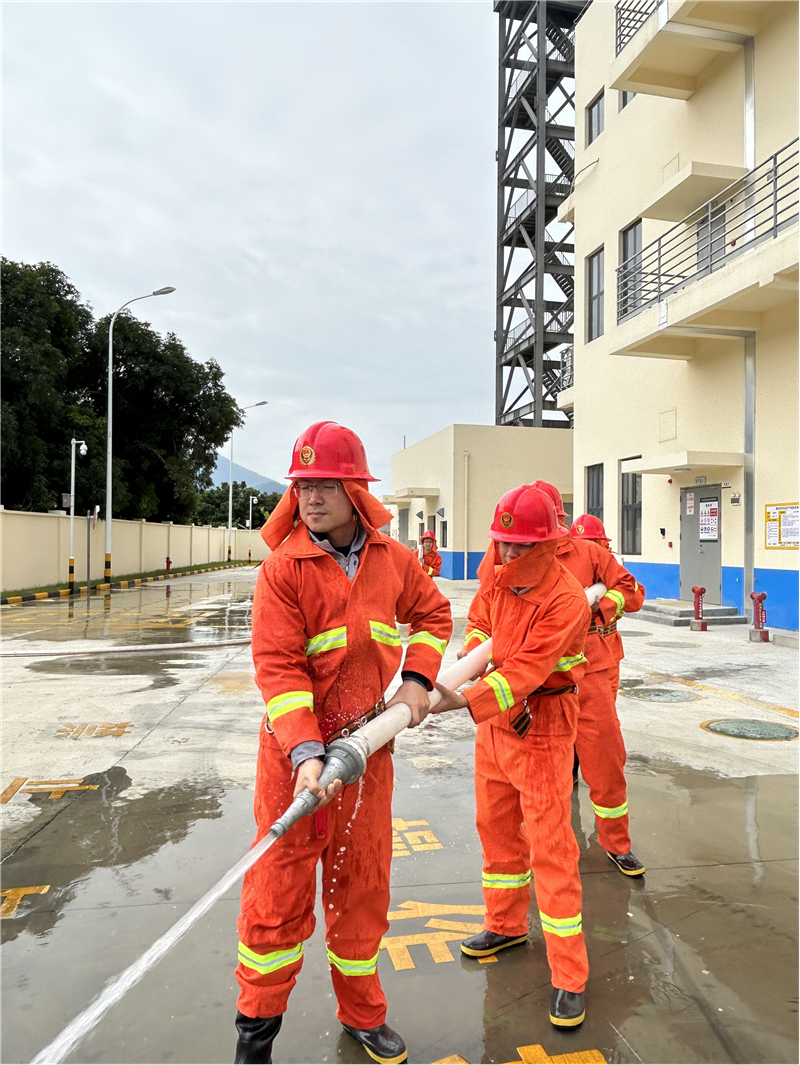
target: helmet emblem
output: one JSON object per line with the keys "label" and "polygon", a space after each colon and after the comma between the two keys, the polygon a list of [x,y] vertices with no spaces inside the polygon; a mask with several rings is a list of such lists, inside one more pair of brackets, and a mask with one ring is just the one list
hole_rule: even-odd
{"label": "helmet emblem", "polygon": [[310,466],[315,462],[316,456],[314,451],[310,446],[306,445],[300,451],[299,455],[300,461],[303,466]]}
{"label": "helmet emblem", "polygon": [[514,521],[513,516],[510,512],[506,511],[501,515],[500,520],[501,525],[504,529],[508,529],[512,526]]}
{"label": "helmet emblem", "polygon": [[585,527],[581,524],[580,524],[576,526],[576,532],[579,534],[583,534],[585,531]]}

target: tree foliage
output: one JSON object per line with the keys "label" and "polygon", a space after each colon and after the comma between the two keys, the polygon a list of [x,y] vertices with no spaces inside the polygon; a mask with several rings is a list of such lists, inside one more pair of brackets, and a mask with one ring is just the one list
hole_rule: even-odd
{"label": "tree foliage", "polygon": [[[108,341],[110,315],[97,320],[63,272],[51,263],[29,265],[3,260],[2,280],[3,309],[2,338],[3,399],[2,403],[3,503],[10,509],[48,510],[58,505],[61,492],[69,492],[70,438],[87,440],[88,456],[76,460],[76,509],[79,513],[98,504],[104,512]],[[213,359],[204,364],[192,358],[176,335],[159,336],[149,325],[124,312],[117,318],[114,329],[113,405],[113,516],[187,522],[194,520],[199,492],[209,486],[217,452],[235,427],[242,424],[242,413],[223,385],[223,371]]]}
{"label": "tree foliage", "polygon": [[[260,528],[277,505],[281,497],[281,492],[264,493],[249,487],[245,481],[233,482],[233,525],[237,528],[245,528],[250,516],[250,497],[256,497],[257,501],[253,501],[253,528]],[[227,525],[229,506],[229,484],[226,482],[219,486],[208,489],[199,494],[195,520],[200,525]]]}

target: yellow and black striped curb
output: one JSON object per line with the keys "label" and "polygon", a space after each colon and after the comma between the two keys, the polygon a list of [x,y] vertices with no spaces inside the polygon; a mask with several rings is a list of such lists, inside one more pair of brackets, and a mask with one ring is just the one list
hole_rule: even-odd
{"label": "yellow and black striped curb", "polygon": [[[240,568],[249,568],[253,563],[241,563],[236,565],[223,564],[218,566],[179,572],[117,582],[107,583],[99,583],[92,586],[93,592],[132,588],[148,583],[207,573]],[[15,596],[0,598],[0,605],[16,605],[21,603],[49,599],[69,597],[71,591],[67,588],[49,592],[32,593],[22,596]],[[86,585],[76,589],[75,594],[84,596],[87,592]]]}

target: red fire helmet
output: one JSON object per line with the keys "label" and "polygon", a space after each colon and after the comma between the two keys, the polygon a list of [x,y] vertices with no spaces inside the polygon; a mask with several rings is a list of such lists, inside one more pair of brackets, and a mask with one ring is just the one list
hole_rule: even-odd
{"label": "red fire helmet", "polygon": [[583,514],[576,519],[571,528],[570,534],[574,539],[579,539],[598,540],[596,539],[609,540],[601,520],[596,516],[589,514]]}
{"label": "red fire helmet", "polygon": [[533,543],[557,539],[569,535],[568,530],[559,523],[555,507],[548,494],[530,485],[524,485],[510,491],[503,495],[496,506],[493,523],[488,535],[495,540],[517,543]]}
{"label": "red fire helmet", "polygon": [[559,518],[565,518],[568,516],[564,508],[562,498],[558,489],[553,485],[547,482],[541,480],[537,480],[531,483],[531,487],[538,489],[546,493],[552,501],[556,509],[557,514]]}
{"label": "red fire helmet", "polygon": [[421,540],[429,539],[435,542],[435,534],[431,531],[426,531],[421,535]]}
{"label": "red fire helmet", "polygon": [[298,437],[294,445],[291,468],[287,476],[290,480],[305,479],[344,479],[378,481],[369,472],[364,446],[358,436],[352,430],[332,421],[322,421],[313,424]]}

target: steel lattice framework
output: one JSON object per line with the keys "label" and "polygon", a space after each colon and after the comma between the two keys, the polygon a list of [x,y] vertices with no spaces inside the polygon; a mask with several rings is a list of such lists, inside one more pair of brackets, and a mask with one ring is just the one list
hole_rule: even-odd
{"label": "steel lattice framework", "polygon": [[556,409],[556,395],[565,385],[568,365],[570,376],[574,313],[574,249],[572,225],[556,221],[557,209],[570,193],[574,175],[575,112],[574,107],[574,24],[588,3],[584,0],[495,0],[494,9],[499,17],[499,59],[497,300],[496,311],[496,424],[571,427],[571,414]]}

